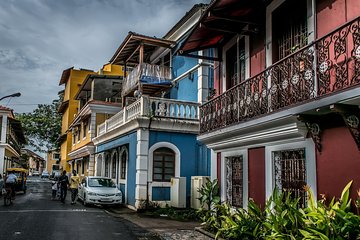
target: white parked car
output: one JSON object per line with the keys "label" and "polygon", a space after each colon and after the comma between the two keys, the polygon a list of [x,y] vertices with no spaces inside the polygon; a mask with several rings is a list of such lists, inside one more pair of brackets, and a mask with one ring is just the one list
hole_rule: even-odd
{"label": "white parked car", "polygon": [[117,205],[122,203],[122,194],[120,190],[116,186],[114,182],[110,178],[91,176],[84,178],[79,186],[78,191],[78,197],[82,201],[84,205],[90,204],[109,205]]}

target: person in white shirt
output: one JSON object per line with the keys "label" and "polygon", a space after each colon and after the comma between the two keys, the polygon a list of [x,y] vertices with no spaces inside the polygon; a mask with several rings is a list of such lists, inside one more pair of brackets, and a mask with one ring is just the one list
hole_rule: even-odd
{"label": "person in white shirt", "polygon": [[6,183],[6,187],[10,187],[12,191],[12,196],[14,199],[15,195],[15,184],[17,181],[17,177],[14,173],[14,171],[10,172],[6,178],[5,185]]}

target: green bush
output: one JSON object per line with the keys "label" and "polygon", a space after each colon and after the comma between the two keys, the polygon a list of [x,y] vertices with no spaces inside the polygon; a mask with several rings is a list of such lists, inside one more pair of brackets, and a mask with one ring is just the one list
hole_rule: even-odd
{"label": "green bush", "polygon": [[[234,209],[227,203],[220,203],[220,199],[218,195],[218,189],[217,180],[213,180],[198,191],[203,195],[200,199],[203,205],[208,204],[209,207],[200,209],[198,212],[203,224],[207,230],[216,234],[216,238],[221,237],[227,239],[323,239],[360,239],[360,216],[352,213],[350,209],[352,201],[349,197],[352,181],[346,185],[338,202],[333,198],[328,206],[323,200],[315,202],[313,194],[309,187],[305,187],[308,198],[306,208],[299,208],[299,199],[294,199],[290,193],[278,191],[276,188],[266,204],[263,211],[250,199],[248,205],[248,209]],[[360,199],[354,202],[358,206]]]}

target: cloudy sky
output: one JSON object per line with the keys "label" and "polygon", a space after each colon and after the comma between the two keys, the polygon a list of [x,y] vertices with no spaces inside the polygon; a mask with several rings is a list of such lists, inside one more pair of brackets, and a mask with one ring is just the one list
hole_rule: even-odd
{"label": "cloudy sky", "polygon": [[147,35],[161,37],[195,4],[202,2],[208,3],[210,0],[60,0],[0,0],[0,97],[21,91],[21,97],[15,98],[8,98],[1,101],[0,105],[12,108],[17,112],[30,112],[39,104],[48,104],[57,98],[57,92],[63,89],[63,86],[58,86],[59,80],[63,70],[70,67],[98,70],[102,65],[108,62],[129,31],[133,31]]}

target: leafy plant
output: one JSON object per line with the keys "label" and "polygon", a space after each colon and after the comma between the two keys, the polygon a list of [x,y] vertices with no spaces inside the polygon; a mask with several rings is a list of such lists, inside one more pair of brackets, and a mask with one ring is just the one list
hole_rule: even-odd
{"label": "leafy plant", "polygon": [[[276,189],[266,203],[264,210],[261,210],[250,198],[247,210],[241,208],[237,209],[233,208],[227,203],[213,202],[214,198],[211,197],[213,193],[218,193],[217,182],[214,182],[208,184],[201,189],[201,193],[207,194],[201,198],[202,203],[210,203],[210,208],[201,210],[202,221],[207,230],[216,234],[216,238],[221,237],[228,239],[322,239],[320,240],[360,239],[360,216],[351,212],[351,206],[352,200],[349,198],[352,181],[348,183],[343,190],[341,196],[337,201],[333,198],[331,202],[327,205],[324,196],[317,202],[310,188],[306,185],[305,189],[307,193],[307,204],[306,208],[299,208],[299,199],[293,198],[289,192],[282,192]],[[360,191],[358,191],[359,197],[355,202],[355,206],[359,207],[360,203]]]}
{"label": "leafy plant", "polygon": [[212,204],[219,204],[220,202],[219,189],[218,185],[218,181],[219,180],[215,179],[212,181],[207,181],[205,185],[198,189],[198,191],[201,195],[199,199],[200,200],[201,208],[205,208],[206,207],[209,211],[210,209]]}

